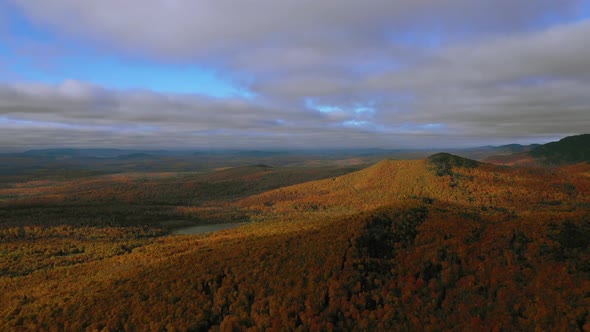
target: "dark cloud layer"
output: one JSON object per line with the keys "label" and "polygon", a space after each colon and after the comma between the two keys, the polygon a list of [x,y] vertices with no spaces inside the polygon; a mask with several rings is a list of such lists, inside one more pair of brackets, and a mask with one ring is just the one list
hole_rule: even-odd
{"label": "dark cloud layer", "polygon": [[590,125],[590,45],[586,41],[590,31],[590,20],[579,17],[583,0],[484,0],[354,1],[258,0],[243,2],[226,0],[208,1],[138,1],[16,0],[11,2],[41,27],[84,42],[101,51],[164,63],[191,63],[209,66],[254,95],[250,98],[217,99],[198,95],[179,95],[140,91],[117,91],[74,80],[55,85],[30,83],[0,85],[0,136],[3,146],[70,145],[104,146],[109,145],[174,147],[423,147],[535,141],[586,132]]}

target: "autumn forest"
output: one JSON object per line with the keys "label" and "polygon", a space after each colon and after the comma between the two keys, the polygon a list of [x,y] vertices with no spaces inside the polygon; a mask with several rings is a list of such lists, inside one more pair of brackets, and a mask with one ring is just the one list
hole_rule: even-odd
{"label": "autumn forest", "polygon": [[[182,157],[137,155],[92,158],[76,156],[2,155],[0,186],[0,331],[208,331],[367,331],[548,331],[590,331],[590,135],[579,135],[546,145],[526,147],[514,152],[505,147],[493,150],[414,153],[322,155],[231,154]],[[232,228],[204,233],[181,235],[177,231],[195,226],[233,224]]]}

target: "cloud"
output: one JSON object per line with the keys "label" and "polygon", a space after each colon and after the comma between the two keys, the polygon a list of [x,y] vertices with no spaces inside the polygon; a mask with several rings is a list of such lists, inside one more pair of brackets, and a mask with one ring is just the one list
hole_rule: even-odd
{"label": "cloud", "polygon": [[43,84],[17,84],[0,86],[0,131],[4,144],[13,144],[17,146],[40,145],[48,144],[52,146],[75,145],[95,145],[103,139],[102,144],[129,144],[133,145],[186,148],[191,147],[242,147],[253,148],[259,145],[268,146],[300,146],[308,145],[319,139],[327,145],[342,141],[347,135],[357,135],[362,132],[355,130],[342,131],[339,124],[355,118],[344,116],[333,118],[313,109],[282,109],[270,107],[242,99],[222,99],[193,95],[167,94],[136,90],[123,91],[111,90],[78,81],[67,81],[57,85]]}
{"label": "cloud", "polygon": [[564,25],[533,33],[521,34],[480,43],[474,43],[442,49],[420,65],[372,77],[372,87],[384,91],[401,90],[414,96],[413,102],[405,106],[408,110],[401,115],[382,113],[381,121],[391,121],[399,116],[408,120],[419,121],[444,122],[460,131],[489,136],[514,134],[567,134],[585,132],[590,124],[590,96],[587,92],[590,87],[590,49],[584,41],[590,30],[590,20]]}
{"label": "cloud", "polygon": [[[432,84],[443,79],[456,84],[516,83],[520,80],[527,79],[553,79],[557,78],[570,79],[588,79],[590,72],[588,65],[590,61],[590,48],[582,41],[590,32],[590,19],[580,22],[561,25],[537,32],[517,35],[494,39],[488,41],[445,48],[433,54],[426,62],[402,72],[397,84],[401,87],[410,87],[416,85]],[[399,76],[400,72],[394,72],[391,76]]]}
{"label": "cloud", "polygon": [[[67,54],[67,38],[106,54],[115,54],[123,58],[172,64],[185,63],[213,68],[220,75],[255,94],[253,98],[214,98],[198,95],[159,93],[142,90],[114,90],[72,79],[59,84],[9,83],[0,86],[0,138],[7,141],[55,145],[98,144],[103,136],[105,144],[135,144],[168,146],[273,146],[426,147],[434,145],[477,144],[562,136],[586,131],[590,126],[590,46],[585,42],[590,30],[590,20],[578,17],[582,0],[551,1],[473,0],[362,1],[344,0],[309,1],[305,0],[199,1],[143,1],[14,0],[10,1],[40,28],[61,34],[56,48]],[[337,112],[323,112],[319,107],[337,109]],[[356,112],[365,107],[371,112]]]}
{"label": "cloud", "polygon": [[39,22],[71,34],[76,34],[85,38],[89,37],[132,50],[142,50],[163,56],[180,57],[205,56],[213,52],[284,43],[319,45],[356,44],[360,39],[379,40],[387,37],[389,31],[400,30],[417,30],[435,28],[459,31],[464,34],[472,32],[509,31],[526,28],[548,13],[555,17],[572,15],[580,1],[574,0],[553,1],[549,0],[528,1],[492,0],[471,1],[467,0],[434,0],[402,1],[374,0],[361,2],[354,0],[327,0],[322,2],[294,0],[275,1],[269,0],[255,0],[244,2],[229,0],[203,1],[179,0],[129,0],[124,2],[112,0],[85,2],[74,0],[14,0],[13,3]]}

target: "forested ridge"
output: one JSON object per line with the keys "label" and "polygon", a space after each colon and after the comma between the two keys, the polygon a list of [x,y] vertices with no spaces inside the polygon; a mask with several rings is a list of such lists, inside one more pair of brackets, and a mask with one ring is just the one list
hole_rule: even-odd
{"label": "forested ridge", "polygon": [[584,134],[566,137],[560,140],[541,145],[532,145],[521,151],[516,150],[511,153],[487,156],[484,160],[495,164],[504,165],[549,166],[561,166],[579,163],[586,163],[590,162],[590,134]]}
{"label": "forested ridge", "polygon": [[[162,236],[166,231],[156,225],[51,224],[34,226],[33,217],[25,227],[9,222],[1,229],[0,330],[225,330],[315,330],[554,330],[573,331],[590,329],[590,168],[586,163],[554,169],[501,167],[460,159],[449,154],[415,162],[387,160],[360,171],[310,182],[249,191],[247,195],[223,195],[211,200],[188,202],[181,211],[196,218],[208,209],[220,214],[236,212],[252,221],[238,228],[206,235]],[[53,190],[49,189],[34,199],[55,199]],[[10,199],[4,199],[4,213],[11,217]],[[187,197],[184,187],[173,184],[178,187],[178,197]],[[146,179],[139,192],[150,186],[154,179]],[[104,198],[123,196],[116,189]],[[222,179],[227,178],[222,172],[207,176]],[[251,176],[260,178],[262,170],[255,170]],[[66,193],[60,200],[71,199]]]}
{"label": "forested ridge", "polygon": [[542,159],[544,163],[553,164],[566,164],[582,162],[590,162],[590,134],[584,134],[582,135],[570,136],[562,139],[559,141],[550,143],[534,148],[530,153],[533,157]]}

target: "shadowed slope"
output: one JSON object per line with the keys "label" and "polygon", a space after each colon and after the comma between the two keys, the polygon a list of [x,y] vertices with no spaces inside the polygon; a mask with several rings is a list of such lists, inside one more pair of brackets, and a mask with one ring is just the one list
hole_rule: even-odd
{"label": "shadowed slope", "polygon": [[[42,269],[22,278],[0,277],[0,299],[4,305],[0,310],[1,329],[60,330],[211,330],[218,331],[251,329],[255,331],[292,329],[313,330],[489,330],[494,329],[527,330],[541,329],[574,330],[586,325],[589,300],[583,293],[590,286],[586,262],[590,255],[585,237],[588,233],[588,215],[571,212],[559,216],[541,213],[507,221],[474,210],[447,204],[414,203],[389,206],[342,218],[308,221],[258,223],[208,236],[187,236],[162,238],[119,255],[96,261],[57,268]],[[575,222],[565,223],[563,217]]]}
{"label": "shadowed slope", "polygon": [[447,153],[438,153],[427,158],[427,160],[434,168],[437,176],[452,175],[452,168],[474,168],[478,167],[480,163],[476,161],[454,155]]}

